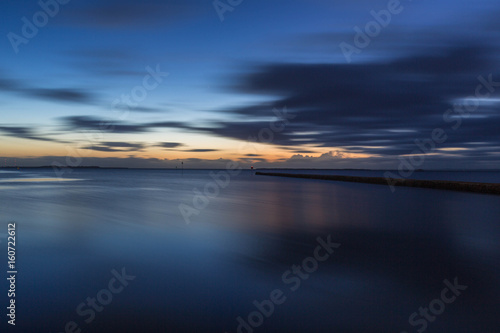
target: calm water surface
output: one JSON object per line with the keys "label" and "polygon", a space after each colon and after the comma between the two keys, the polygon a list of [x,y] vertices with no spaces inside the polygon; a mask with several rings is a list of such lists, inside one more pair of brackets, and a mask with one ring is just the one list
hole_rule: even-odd
{"label": "calm water surface", "polygon": [[[238,316],[245,319],[257,309],[253,302],[269,299],[272,291],[279,288],[286,298],[254,332],[416,332],[426,326],[426,332],[500,332],[500,196],[400,187],[393,194],[387,186],[256,176],[247,171],[230,178],[230,182],[208,201],[193,207],[196,190],[214,189],[210,171],[140,170],[75,170],[64,175],[65,181],[59,181],[51,169],[28,169],[15,172],[0,171],[0,233],[6,233],[8,221],[17,223],[17,332],[64,332],[66,323],[74,321],[83,332],[238,332]],[[88,315],[80,316],[75,309],[109,285],[114,269],[121,272],[123,268],[135,278],[87,323]],[[332,255],[297,285],[283,280],[281,275],[314,254],[319,237],[326,240],[329,234],[332,242],[341,244]],[[441,296],[445,279],[455,280],[468,287],[441,311],[439,302],[433,303],[439,313],[426,320],[419,314],[410,325],[408,317]],[[451,173],[421,172],[413,178],[500,182],[500,172]],[[182,204],[196,209],[188,225],[178,206]],[[380,176],[381,172],[342,171],[335,173]],[[7,241],[1,237],[3,250]],[[240,327],[240,333],[251,331]]]}

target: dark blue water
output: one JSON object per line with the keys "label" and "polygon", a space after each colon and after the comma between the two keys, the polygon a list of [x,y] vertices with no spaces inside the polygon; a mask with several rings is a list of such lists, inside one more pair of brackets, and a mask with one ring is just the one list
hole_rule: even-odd
{"label": "dark blue water", "polygon": [[[78,169],[62,176],[69,181],[57,181],[51,169],[32,169],[11,173],[0,172],[0,233],[6,233],[8,221],[15,221],[17,228],[17,253],[16,332],[65,332],[65,326],[87,332],[237,332],[239,316],[247,323],[239,332],[418,332],[500,332],[500,196],[400,187],[393,194],[387,186],[256,176],[247,171],[227,179],[223,177],[217,193],[209,171],[129,170]],[[330,234],[330,241],[341,245],[308,275],[302,267],[300,273],[286,272],[315,254],[319,238],[326,240]],[[111,301],[97,310],[86,304],[87,298],[105,297],[111,280],[123,270],[135,279],[127,281],[120,292],[111,293]],[[439,178],[475,181],[499,181],[499,173],[439,173]],[[254,301],[265,305],[273,290],[280,290],[282,294],[269,317],[258,313]],[[450,303],[442,302],[444,279],[454,283],[454,278],[468,289],[443,293]],[[195,206],[192,199],[207,188],[211,197]],[[417,312],[428,307],[431,302],[438,315],[428,312],[429,320]],[[188,224],[178,207],[191,207]],[[6,266],[6,239],[0,238],[4,261]],[[9,286],[3,283],[1,292],[4,296]],[[435,179],[437,173],[427,173],[426,178]],[[5,310],[1,326],[6,326]],[[1,270],[3,282],[6,268]],[[249,320],[260,325],[250,326]],[[408,320],[415,313],[412,324]]]}

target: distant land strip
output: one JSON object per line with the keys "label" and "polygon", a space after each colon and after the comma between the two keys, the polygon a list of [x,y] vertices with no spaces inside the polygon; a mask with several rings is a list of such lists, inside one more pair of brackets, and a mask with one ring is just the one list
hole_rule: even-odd
{"label": "distant land strip", "polygon": [[301,174],[279,173],[256,172],[256,175],[271,176],[325,180],[374,184],[411,187],[426,188],[446,190],[469,192],[488,194],[500,195],[500,184],[494,183],[483,183],[469,182],[453,181],[431,180],[422,180],[408,179],[392,178],[388,179],[381,177],[367,177],[349,176],[327,175]]}

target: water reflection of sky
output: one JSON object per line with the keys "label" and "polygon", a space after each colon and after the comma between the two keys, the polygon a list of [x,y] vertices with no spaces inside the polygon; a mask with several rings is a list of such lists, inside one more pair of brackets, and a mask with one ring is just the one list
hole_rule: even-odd
{"label": "water reflection of sky", "polygon": [[73,179],[53,178],[27,178],[23,179],[17,178],[12,178],[10,179],[0,179],[0,183],[19,182],[51,182],[70,181],[79,181],[82,179]]}
{"label": "water reflection of sky", "polygon": [[[103,311],[86,331],[91,332],[150,332],[236,332],[236,318],[254,311],[253,300],[263,301],[277,287],[286,292],[287,300],[256,332],[388,332],[415,331],[408,323],[408,316],[439,296],[444,280],[456,277],[470,288],[435,321],[429,325],[429,332],[494,332],[498,326],[500,286],[500,251],[497,240],[500,235],[500,198],[496,196],[424,189],[401,188],[394,194],[384,186],[253,176],[246,172],[237,177],[187,226],[178,210],[179,203],[189,203],[193,196],[193,188],[202,188],[211,179],[206,171],[185,172],[184,176],[173,171],[107,170],[77,170],[69,176],[85,182],[44,183],[35,186],[12,182],[10,191],[0,191],[1,221],[17,221],[19,237],[19,305],[27,314],[18,321],[23,332],[60,332],[68,320],[83,321],[74,311],[77,305],[106,286],[112,269],[124,268],[138,278]],[[316,238],[329,235],[342,246],[292,293],[281,279],[282,273],[312,254],[317,243]],[[50,178],[50,172],[41,172],[42,178]]]}

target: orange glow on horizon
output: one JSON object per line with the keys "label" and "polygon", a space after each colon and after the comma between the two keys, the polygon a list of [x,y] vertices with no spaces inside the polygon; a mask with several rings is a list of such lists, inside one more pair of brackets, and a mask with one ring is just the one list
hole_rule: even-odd
{"label": "orange glow on horizon", "polygon": [[[59,157],[106,158],[128,158],[170,160],[186,160],[190,159],[211,160],[225,159],[230,160],[244,160],[250,163],[257,163],[263,160],[270,163],[284,161],[295,155],[301,155],[305,157],[317,158],[332,151],[334,155],[338,152],[345,159],[353,159],[373,157],[377,155],[349,153],[340,148],[294,147],[285,148],[271,145],[257,144],[234,141],[234,149],[228,149],[226,144],[220,149],[202,146],[191,152],[189,147],[183,147],[168,150],[157,147],[150,147],[139,150],[127,150],[127,148],[114,148],[118,151],[101,151],[84,148],[85,144],[76,145],[51,142],[4,137],[0,146],[2,157],[11,158],[33,158],[50,156]],[[303,150],[308,153],[299,153]],[[197,151],[205,149],[208,151]]]}

